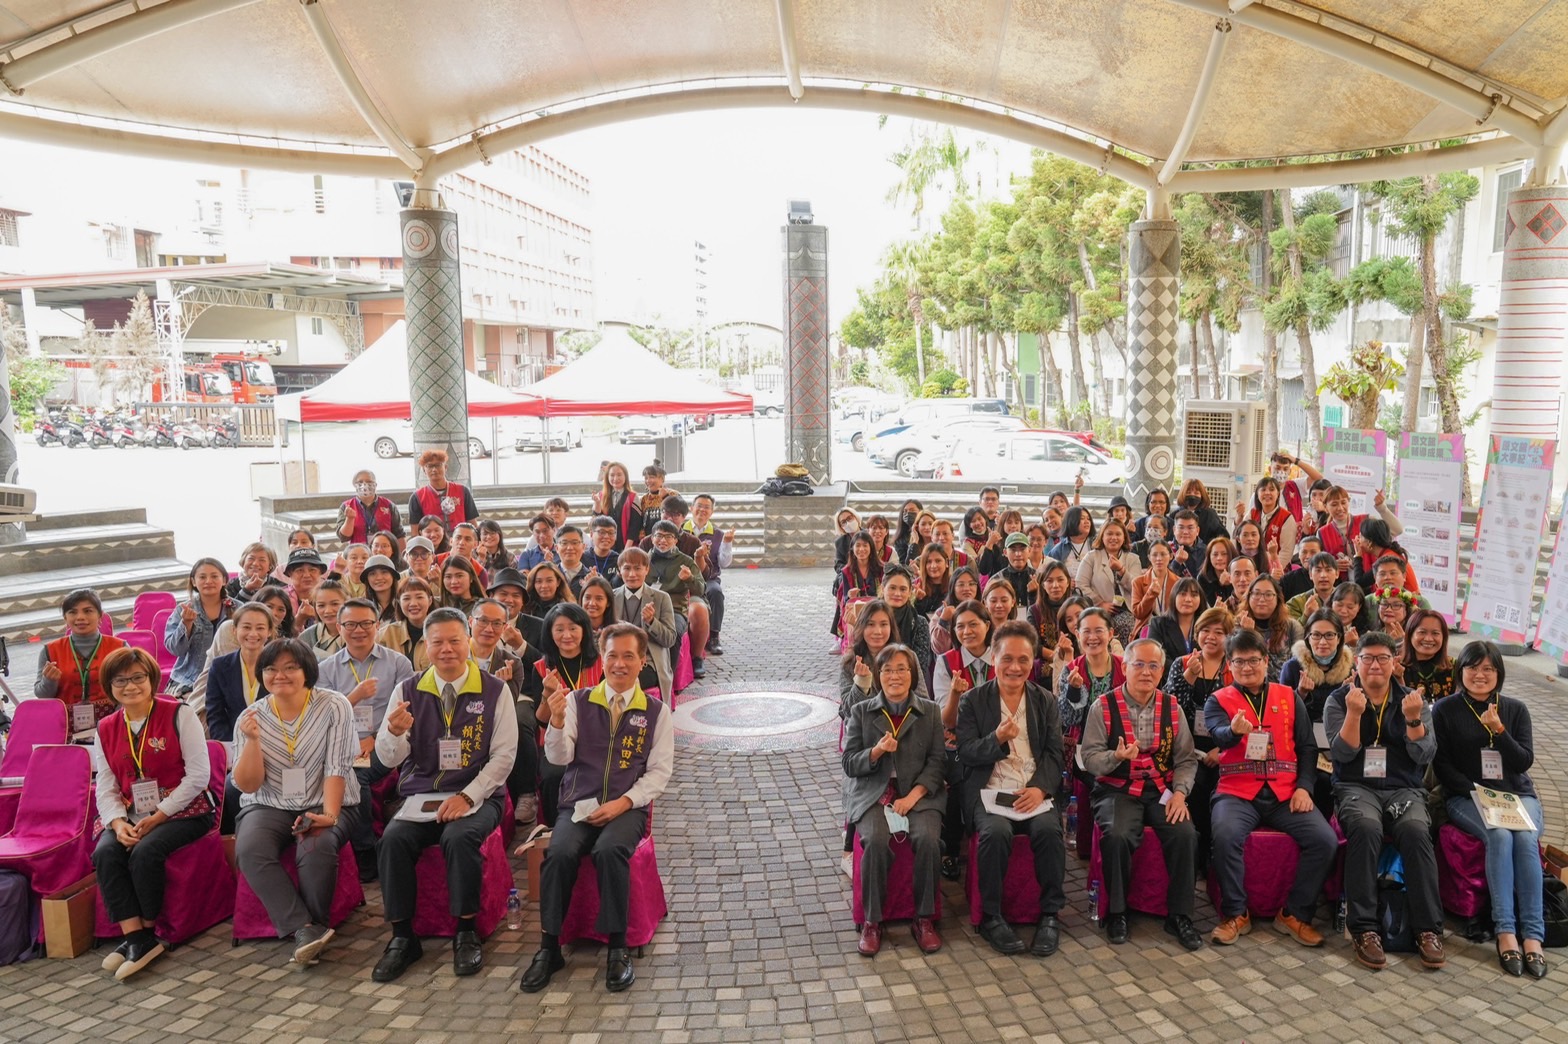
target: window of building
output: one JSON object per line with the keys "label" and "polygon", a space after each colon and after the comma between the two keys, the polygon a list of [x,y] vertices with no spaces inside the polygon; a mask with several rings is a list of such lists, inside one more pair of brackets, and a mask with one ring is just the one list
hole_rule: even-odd
{"label": "window of building", "polygon": [[19,247],[18,212],[0,209],[0,246],[13,247]]}
{"label": "window of building", "polygon": [[324,323],[322,317],[312,317],[310,321],[311,327],[311,332],[313,335],[320,336],[324,334]]}
{"label": "window of building", "polygon": [[1492,250],[1497,253],[1504,249],[1506,229],[1508,197],[1512,190],[1517,189],[1522,183],[1524,172],[1522,167],[1511,171],[1500,173],[1497,177],[1494,205],[1493,241]]}
{"label": "window of building", "polygon": [[313,178],[313,197],[314,211],[319,214],[326,212],[326,203],[324,189],[324,177],[316,174]]}

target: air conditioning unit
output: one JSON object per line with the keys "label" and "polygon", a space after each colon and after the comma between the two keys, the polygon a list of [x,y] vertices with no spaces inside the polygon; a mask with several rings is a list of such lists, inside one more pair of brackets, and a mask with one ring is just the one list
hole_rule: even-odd
{"label": "air conditioning unit", "polygon": [[1236,502],[1246,496],[1251,484],[1267,472],[1271,447],[1264,445],[1264,424],[1265,404],[1259,400],[1233,401],[1187,400],[1184,405],[1182,448],[1182,476],[1184,481],[1195,478],[1204,484],[1211,506],[1223,518],[1229,518]]}
{"label": "air conditioning unit", "polygon": [[0,524],[25,522],[34,519],[37,496],[36,490],[15,485],[0,484]]}

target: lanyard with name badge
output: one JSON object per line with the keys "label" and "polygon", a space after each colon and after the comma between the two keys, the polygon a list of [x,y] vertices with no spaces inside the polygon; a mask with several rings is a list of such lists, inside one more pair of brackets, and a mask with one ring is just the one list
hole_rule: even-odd
{"label": "lanyard with name badge", "polygon": [[1382,735],[1382,723],[1393,694],[1391,689],[1379,708],[1377,719],[1377,728],[1374,745],[1368,746],[1364,749],[1363,774],[1364,778],[1387,778],[1387,748],[1381,745]]}
{"label": "lanyard with name badge", "polygon": [[1265,722],[1265,712],[1267,708],[1267,688],[1262,694],[1259,704],[1254,705],[1250,696],[1238,686],[1248,707],[1254,711],[1258,720],[1257,726],[1246,737],[1245,759],[1249,761],[1267,761],[1271,736]]}
{"label": "lanyard with name badge", "polygon": [[1480,750],[1482,778],[1488,780],[1502,780],[1504,776],[1501,752],[1495,748],[1495,734],[1485,724],[1468,698],[1464,702],[1488,734],[1488,748]]}
{"label": "lanyard with name badge", "polygon": [[307,770],[295,766],[296,744],[313,695],[313,690],[307,690],[307,696],[291,729],[284,723],[278,711],[277,699],[275,695],[270,698],[271,709],[283,734],[290,767],[282,769],[281,796],[283,801],[303,804],[309,795],[308,775]]}
{"label": "lanyard with name badge", "polygon": [[451,732],[457,701],[462,696],[454,689],[454,698],[452,712],[447,711],[444,700],[437,694],[439,709],[445,725],[445,736],[438,739],[438,768],[443,771],[458,769],[463,767],[460,739],[452,737]]}
{"label": "lanyard with name badge", "polygon": [[[367,732],[374,731],[375,727],[373,716],[373,708],[367,698],[353,705],[353,711],[354,723],[357,730]],[[358,686],[366,680],[361,678],[352,656],[348,656],[348,664]],[[373,668],[367,670],[367,677],[373,677]]]}
{"label": "lanyard with name badge", "polygon": [[143,754],[146,745],[147,735],[151,728],[151,712],[144,720],[141,735],[141,742],[139,747],[128,717],[125,721],[130,752],[136,771],[131,791],[134,812],[138,815],[147,815],[156,811],[160,796],[159,785],[155,779],[146,778],[143,767]]}
{"label": "lanyard with name badge", "polygon": [[67,641],[79,673],[80,685],[80,701],[71,706],[71,723],[73,733],[93,729],[96,723],[96,714],[92,701],[89,687],[92,667],[102,643],[101,633],[85,662],[77,652],[75,646]]}

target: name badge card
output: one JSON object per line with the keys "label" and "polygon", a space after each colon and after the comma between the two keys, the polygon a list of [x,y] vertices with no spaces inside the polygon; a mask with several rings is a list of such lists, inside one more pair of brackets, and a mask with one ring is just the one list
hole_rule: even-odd
{"label": "name badge card", "polygon": [[1320,721],[1313,724],[1314,741],[1320,750],[1325,749],[1329,746],[1329,740],[1324,723]]}
{"label": "name badge card", "polygon": [[462,768],[461,740],[452,738],[438,739],[438,767],[442,770],[454,770]]}
{"label": "name badge card", "polygon": [[1267,759],[1269,746],[1269,734],[1259,730],[1255,730],[1246,736],[1245,758],[1250,761],[1263,761]]}
{"label": "name badge card", "polygon": [[1500,750],[1487,748],[1480,750],[1482,774],[1484,779],[1493,780],[1503,780],[1503,765]]}
{"label": "name badge card", "polygon": [[373,708],[367,700],[353,706],[354,723],[356,730],[363,732],[375,732],[375,725],[373,715]]}
{"label": "name badge card", "polygon": [[94,729],[96,722],[95,710],[92,703],[83,701],[71,705],[71,727],[73,732],[88,731]]}
{"label": "name badge card", "polygon": [[134,812],[139,815],[147,815],[156,812],[160,797],[158,784],[155,779],[136,779],[132,784],[131,793]]}
{"label": "name badge card", "polygon": [[306,803],[309,796],[309,773],[304,768],[286,768],[282,770],[281,793],[281,798],[286,804],[302,806]]}
{"label": "name badge card", "polygon": [[1386,778],[1387,772],[1387,749],[1380,746],[1370,746],[1365,749],[1364,754],[1363,777],[1368,778]]}

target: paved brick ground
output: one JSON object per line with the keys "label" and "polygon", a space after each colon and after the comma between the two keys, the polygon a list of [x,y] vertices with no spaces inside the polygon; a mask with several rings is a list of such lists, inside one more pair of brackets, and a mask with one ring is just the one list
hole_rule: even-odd
{"label": "paved brick ground", "polygon": [[[751,753],[682,745],[674,785],[658,804],[656,830],[671,914],[641,960],[634,990],[612,997],[602,988],[602,949],[580,946],[548,992],[528,997],[515,990],[518,971],[536,946],[537,921],[531,909],[523,932],[501,931],[486,944],[488,967],[477,979],[456,983],[444,944],[433,942],[423,963],[393,986],[372,984],[368,972],[384,942],[377,890],[340,932],[320,965],[306,973],[289,967],[283,943],[231,945],[223,926],[175,951],[128,984],[116,984],[97,968],[100,954],[0,968],[0,1041],[461,1041],[465,1044],[510,1040],[563,1044],[799,1039],[866,1042],[983,1040],[1134,1041],[1561,1040],[1568,1021],[1568,954],[1556,950],[1551,975],[1541,983],[1505,978],[1487,947],[1449,938],[1449,969],[1428,974],[1406,956],[1376,975],[1359,969],[1342,939],[1310,952],[1263,927],[1231,948],[1185,953],[1150,919],[1134,919],[1134,945],[1112,949],[1085,920],[1082,864],[1070,859],[1063,948],[1049,961],[997,957],[971,933],[961,886],[945,884],[945,950],[929,959],[918,953],[903,926],[893,926],[884,953],[871,962],[855,955],[847,879],[838,870],[841,836],[835,822],[841,777],[831,742],[792,752]],[[836,664],[828,654],[826,572],[738,572],[726,582],[732,594],[725,655],[687,695],[772,688],[829,695],[834,691]],[[1508,690],[1530,702],[1537,729],[1537,771],[1553,838],[1562,843],[1568,708],[1565,686],[1519,669]],[[1199,898],[1200,928],[1214,922],[1206,898]]]}

